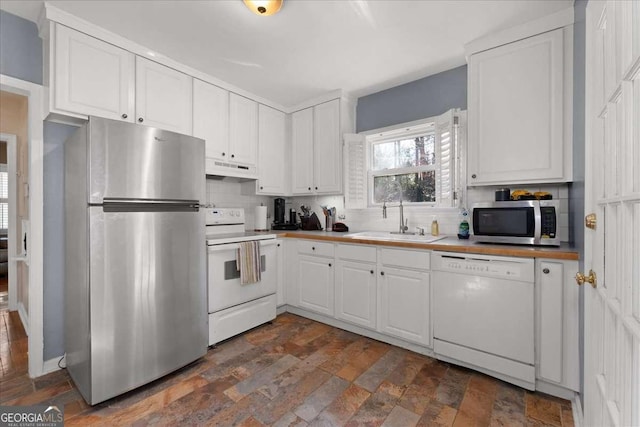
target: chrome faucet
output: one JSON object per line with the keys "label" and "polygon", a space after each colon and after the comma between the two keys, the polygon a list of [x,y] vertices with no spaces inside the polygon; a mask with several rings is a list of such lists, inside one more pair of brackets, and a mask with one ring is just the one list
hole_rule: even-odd
{"label": "chrome faucet", "polygon": [[408,230],[407,221],[405,221],[404,216],[404,210],[403,206],[402,199],[400,199],[399,206],[399,234],[403,234]]}

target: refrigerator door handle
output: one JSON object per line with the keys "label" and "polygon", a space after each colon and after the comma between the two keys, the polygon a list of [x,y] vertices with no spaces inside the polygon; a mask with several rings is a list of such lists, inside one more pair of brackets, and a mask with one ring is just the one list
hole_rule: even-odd
{"label": "refrigerator door handle", "polygon": [[105,199],[102,205],[104,212],[198,212],[200,209],[200,203],[196,200],[186,200],[178,201],[174,200],[122,199]]}

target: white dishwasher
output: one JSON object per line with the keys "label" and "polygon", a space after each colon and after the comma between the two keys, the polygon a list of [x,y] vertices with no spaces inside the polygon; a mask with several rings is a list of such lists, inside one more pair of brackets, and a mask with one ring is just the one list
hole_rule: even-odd
{"label": "white dishwasher", "polygon": [[439,252],[433,252],[432,257],[433,320],[434,328],[434,351],[438,359],[469,367],[509,382],[531,390],[535,390],[534,339],[534,259]]}

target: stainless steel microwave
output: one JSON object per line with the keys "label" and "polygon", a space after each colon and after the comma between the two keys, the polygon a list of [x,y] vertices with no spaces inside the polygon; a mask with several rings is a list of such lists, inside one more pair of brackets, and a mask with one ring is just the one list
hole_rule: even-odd
{"label": "stainless steel microwave", "polygon": [[526,201],[507,201],[479,203],[472,206],[472,239],[479,242],[517,244],[553,246],[560,246],[560,240],[558,234],[559,201],[555,200],[528,200]]}

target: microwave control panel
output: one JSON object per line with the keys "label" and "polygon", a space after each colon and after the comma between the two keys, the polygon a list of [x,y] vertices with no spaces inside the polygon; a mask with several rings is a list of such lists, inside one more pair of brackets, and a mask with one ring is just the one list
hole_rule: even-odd
{"label": "microwave control panel", "polygon": [[549,206],[540,206],[541,222],[541,238],[556,238],[556,212],[555,207]]}

